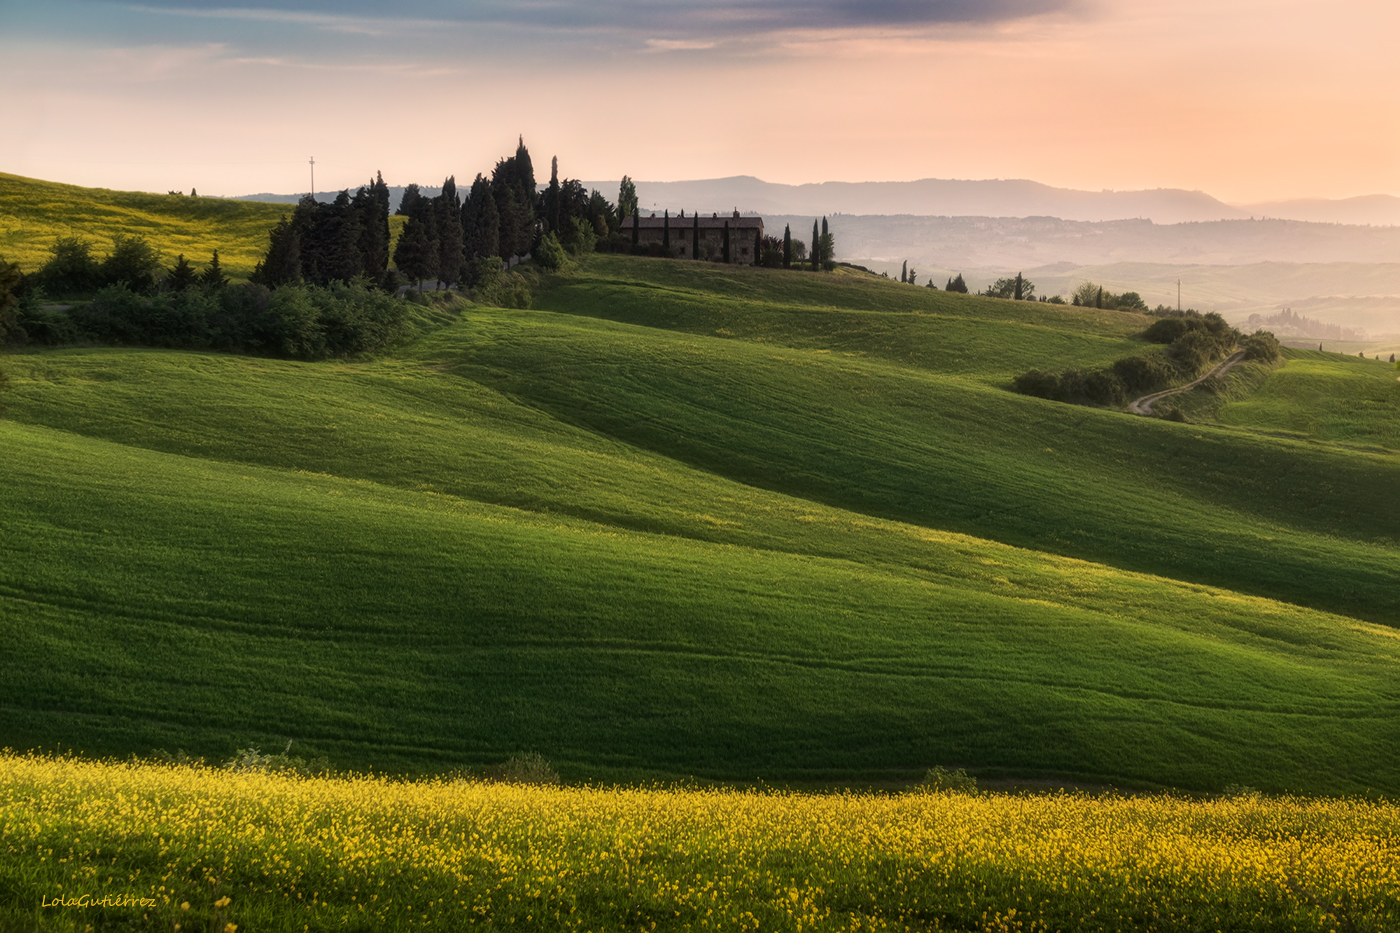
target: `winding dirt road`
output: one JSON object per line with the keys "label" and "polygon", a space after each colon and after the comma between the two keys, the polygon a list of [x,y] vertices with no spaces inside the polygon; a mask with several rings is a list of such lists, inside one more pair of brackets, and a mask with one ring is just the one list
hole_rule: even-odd
{"label": "winding dirt road", "polygon": [[1243,359],[1245,355],[1244,351],[1237,351],[1201,377],[1187,384],[1139,398],[1131,402],[1128,407],[1130,411],[1142,415],[1151,415],[1153,405],[1162,398],[1187,391],[1213,376],[1223,375],[1232,367]]}

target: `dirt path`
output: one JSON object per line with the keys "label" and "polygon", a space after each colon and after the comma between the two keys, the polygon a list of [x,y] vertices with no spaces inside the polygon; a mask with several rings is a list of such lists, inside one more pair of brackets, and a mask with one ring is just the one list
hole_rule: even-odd
{"label": "dirt path", "polygon": [[1136,414],[1145,415],[1152,415],[1152,406],[1158,401],[1168,396],[1188,391],[1212,376],[1222,376],[1232,367],[1244,358],[1244,351],[1238,351],[1199,378],[1187,384],[1167,390],[1141,397],[1129,403],[1128,409]]}

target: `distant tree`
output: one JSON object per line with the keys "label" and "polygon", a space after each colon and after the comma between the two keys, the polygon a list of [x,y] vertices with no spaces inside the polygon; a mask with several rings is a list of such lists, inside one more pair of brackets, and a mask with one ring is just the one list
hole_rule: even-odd
{"label": "distant tree", "polygon": [[405,188],[395,215],[400,216],[412,216],[417,209],[420,201],[423,197],[420,192],[419,186],[415,183],[410,183]]}
{"label": "distant tree", "polygon": [[808,249],[806,243],[802,240],[795,238],[791,238],[791,246],[792,256],[794,263],[801,264],[808,256]]}
{"label": "distant tree", "polygon": [[811,256],[812,264],[812,271],[819,271],[821,259],[820,250],[820,241],[818,229],[818,221],[814,220],[812,235],[812,252]]}
{"label": "distant tree", "polygon": [[600,237],[607,237],[619,229],[614,207],[599,190],[594,189],[589,192],[587,218],[593,226],[596,234]]}
{"label": "distant tree", "polygon": [[783,268],[788,270],[791,266],[792,256],[792,245],[790,225],[785,225],[783,241]]}
{"label": "distant tree", "polygon": [[968,294],[968,288],[960,273],[948,282],[946,290],[950,292],[954,292],[964,294]]}
{"label": "distant tree", "polygon": [[98,262],[91,254],[91,245],[86,241],[76,236],[58,237],[50,247],[50,258],[35,276],[36,283],[52,294],[75,294],[88,292],[100,286],[101,274]]}
{"label": "distant tree", "polygon": [[199,278],[200,284],[213,289],[221,289],[228,285],[229,281],[222,271],[217,248],[212,253],[211,259],[205,270],[200,273]]}
{"label": "distant tree", "polygon": [[357,245],[361,274],[380,282],[388,268],[390,258],[389,195],[388,187],[382,179],[382,173],[376,173],[376,177],[369,184],[358,189],[351,203],[351,212],[355,218],[355,227],[359,232],[359,241]]}
{"label": "distant tree", "polygon": [[167,271],[166,283],[171,290],[178,293],[196,284],[198,280],[198,274],[183,254],[179,254],[175,265]]}
{"label": "distant tree", "polygon": [[493,189],[490,183],[482,174],[477,174],[462,208],[464,235],[464,253],[468,262],[467,273],[469,279],[475,275],[476,266],[474,262],[478,258],[499,256],[501,250],[499,242],[500,223]]}
{"label": "distant tree", "polygon": [[663,211],[663,229],[662,246],[669,257],[670,247],[669,209]]}
{"label": "distant tree", "polygon": [[1087,307],[1093,306],[1101,287],[1090,281],[1085,281],[1076,287],[1071,297],[1072,306]]}
{"label": "distant tree", "polygon": [[621,181],[617,206],[617,211],[620,223],[624,218],[630,216],[635,220],[639,212],[639,204],[635,185],[629,177],[624,175]]}
{"label": "distant tree", "polygon": [[823,267],[829,270],[835,267],[835,258],[834,237],[829,230],[827,218],[822,217],[822,229],[820,239],[816,245],[820,254],[820,260]]}
{"label": "distant tree", "polygon": [[553,156],[551,160],[551,176],[549,185],[542,196],[543,210],[543,217],[547,231],[551,231],[557,234],[560,229],[560,188],[558,174],[558,163],[557,156]]}
{"label": "distant tree", "polygon": [[915,269],[911,268],[908,272],[908,284],[912,285],[916,284],[917,274]]}
{"label": "distant tree", "polygon": [[190,196],[193,197],[197,197],[197,191],[194,187],[193,189],[192,187]]}
{"label": "distant tree", "polygon": [[1130,291],[1118,296],[1113,303],[1117,310],[1126,311],[1145,312],[1149,309],[1146,303],[1142,298],[1139,293]]}
{"label": "distant tree", "polygon": [[1023,280],[1022,275],[1019,271],[1015,281],[1013,299],[1018,301],[1023,299]]}
{"label": "distant tree", "polygon": [[126,284],[131,291],[140,294],[148,293],[154,289],[160,265],[158,254],[143,237],[118,234],[114,237],[112,250],[100,264],[100,278],[107,284]]}
{"label": "distant tree", "polygon": [[285,213],[270,233],[269,249],[250,277],[251,282],[270,288],[299,284],[301,280],[300,261],[300,235]]}
{"label": "distant tree", "polygon": [[548,271],[557,271],[563,267],[567,260],[567,254],[555,233],[550,230],[542,239],[535,256],[536,261],[540,266]]}
{"label": "distant tree", "polygon": [[1095,298],[1095,307],[1101,309],[1103,305],[1104,292],[1102,287],[1100,287],[1097,292]]}
{"label": "distant tree", "polygon": [[1395,355],[1393,352],[1390,356],[1389,362],[1391,363],[1395,363],[1396,361]]}
{"label": "distant tree", "polygon": [[906,259],[902,264],[901,279],[900,278],[901,283],[908,283],[908,263]]}

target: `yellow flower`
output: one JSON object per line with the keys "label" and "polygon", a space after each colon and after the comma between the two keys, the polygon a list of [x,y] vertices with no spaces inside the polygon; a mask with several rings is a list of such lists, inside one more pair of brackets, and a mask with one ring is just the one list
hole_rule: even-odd
{"label": "yellow flower", "polygon": [[183,910],[189,910],[191,906],[189,902],[181,902],[180,909]]}
{"label": "yellow flower", "polygon": [[221,909],[231,903],[231,898],[228,896],[224,896],[215,902],[214,907]]}

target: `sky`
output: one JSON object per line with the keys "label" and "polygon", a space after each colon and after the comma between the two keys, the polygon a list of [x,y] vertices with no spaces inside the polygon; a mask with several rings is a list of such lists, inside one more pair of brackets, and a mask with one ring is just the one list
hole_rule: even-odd
{"label": "sky", "polygon": [[313,155],[318,191],[357,186],[381,170],[389,184],[461,182],[489,169],[523,135],[541,175],[555,154],[565,177],[676,180],[751,175],[775,182],[1020,178],[1085,190],[1199,189],[1231,203],[1400,192],[1400,4],[1392,0],[493,0],[295,0],[272,7],[196,0],[0,2],[0,81],[7,107],[0,129],[0,171],[89,186],[226,195],[305,192]]}

